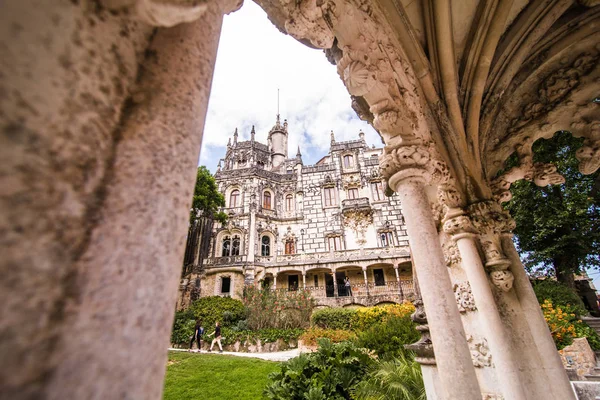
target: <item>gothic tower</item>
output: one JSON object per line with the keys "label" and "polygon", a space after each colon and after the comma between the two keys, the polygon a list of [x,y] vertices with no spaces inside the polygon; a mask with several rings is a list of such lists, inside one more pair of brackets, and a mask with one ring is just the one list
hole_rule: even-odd
{"label": "gothic tower", "polygon": [[275,169],[281,165],[288,156],[288,125],[286,119],[281,126],[279,113],[277,117],[276,123],[270,131],[268,137],[268,142],[270,145],[272,169]]}

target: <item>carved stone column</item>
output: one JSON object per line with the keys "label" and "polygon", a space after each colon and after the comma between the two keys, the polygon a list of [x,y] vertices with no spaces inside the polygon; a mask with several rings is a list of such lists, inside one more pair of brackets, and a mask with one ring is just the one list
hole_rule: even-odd
{"label": "carved stone column", "polygon": [[[509,336],[499,314],[476,243],[476,230],[470,220],[461,209],[451,209],[447,212],[443,227],[445,232],[451,235],[457,244],[462,261],[461,265],[466,273],[468,280],[465,284],[469,287],[473,295],[482,332],[489,344],[495,366],[499,386],[505,399],[524,400],[528,398],[520,375],[519,366],[515,361]],[[472,310],[461,308],[466,313]],[[456,290],[462,285],[454,285]]]}
{"label": "carved stone column", "polygon": [[306,273],[304,272],[302,272],[303,285],[303,289],[306,289]]}
{"label": "carved stone column", "polygon": [[362,269],[364,278],[365,288],[367,296],[369,296],[368,278],[367,271],[367,267],[363,267]]}
{"label": "carved stone column", "polygon": [[332,274],[334,289],[334,297],[338,297],[338,289],[336,277],[336,273],[335,269],[332,269]]}
{"label": "carved stone column", "polygon": [[398,265],[394,265],[393,267],[395,272],[396,280],[397,280],[399,296],[400,296],[401,300],[403,299],[403,293],[400,280],[399,271],[399,267]]}
{"label": "carved stone column", "polygon": [[277,273],[273,273],[273,289],[276,290],[277,288]]}
{"label": "carved stone column", "polygon": [[425,191],[426,184],[447,179],[448,172],[443,164],[435,160],[424,146],[413,145],[386,150],[386,154],[380,159],[380,167],[391,189],[397,192],[402,203],[415,270],[420,286],[421,295],[426,308],[433,344],[435,348],[440,380],[445,398],[451,399],[480,400],[481,394],[461,318],[456,303],[451,281],[447,269],[430,205],[430,201]]}

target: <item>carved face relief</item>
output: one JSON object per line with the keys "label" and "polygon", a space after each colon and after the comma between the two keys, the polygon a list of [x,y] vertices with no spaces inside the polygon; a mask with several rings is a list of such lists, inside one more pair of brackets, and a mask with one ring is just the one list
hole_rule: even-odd
{"label": "carved face relief", "polygon": [[462,282],[464,283],[454,285],[454,291],[459,311],[459,312],[464,313],[476,310],[475,302],[473,297],[471,288],[469,282]]}
{"label": "carved face relief", "polygon": [[492,271],[490,274],[493,284],[504,292],[508,292],[512,287],[514,279],[512,272],[505,270],[498,271]]}
{"label": "carved face relief", "polygon": [[473,364],[476,368],[490,367],[492,364],[492,356],[489,349],[486,338],[479,339],[475,339],[472,335],[467,335],[467,340],[471,353]]}

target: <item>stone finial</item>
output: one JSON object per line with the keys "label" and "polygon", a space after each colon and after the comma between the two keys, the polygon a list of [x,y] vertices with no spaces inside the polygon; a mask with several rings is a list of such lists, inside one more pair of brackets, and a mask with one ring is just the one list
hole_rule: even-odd
{"label": "stone finial", "polygon": [[251,141],[255,141],[255,127],[256,126],[252,125],[251,134]]}
{"label": "stone finial", "polygon": [[335,143],[335,139],[334,132],[332,129],[330,135],[331,143]]}
{"label": "stone finial", "polygon": [[237,144],[238,136],[238,130],[236,126],[233,137],[234,138],[233,143],[235,145]]}
{"label": "stone finial", "polygon": [[288,124],[287,119],[284,119],[283,128],[285,132],[287,132]]}
{"label": "stone finial", "polygon": [[365,139],[365,135],[363,131],[362,132],[362,128],[359,132],[359,139],[363,141],[364,143]]}
{"label": "stone finial", "polygon": [[227,147],[231,147],[231,138],[229,138],[228,141]]}

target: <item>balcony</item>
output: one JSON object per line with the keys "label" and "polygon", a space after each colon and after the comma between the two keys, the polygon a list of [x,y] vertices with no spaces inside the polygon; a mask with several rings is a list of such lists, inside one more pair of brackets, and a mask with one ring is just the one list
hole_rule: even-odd
{"label": "balcony", "polygon": [[[397,303],[414,300],[415,294],[414,288],[412,280],[399,280],[376,284],[372,282],[365,284],[353,284],[350,292],[344,284],[313,287],[307,286],[305,289],[316,301],[317,306],[342,306],[352,304],[358,304],[366,306],[372,306],[377,304],[391,302]],[[277,290],[285,292],[295,291],[299,289],[282,288]]]}
{"label": "balcony", "polygon": [[378,259],[401,258],[408,258],[410,255],[408,246],[399,246],[401,247],[373,248],[346,250],[326,252],[306,253],[301,253],[285,255],[259,256],[255,256],[255,263],[270,267],[299,264],[297,265],[307,264],[330,263],[346,263],[351,260],[354,261]]}
{"label": "balcony", "polygon": [[351,199],[347,199],[342,201],[342,212],[345,213],[349,211],[370,211],[371,209],[368,197],[360,197],[362,198]]}
{"label": "balcony", "polygon": [[204,265],[216,267],[217,266],[225,266],[231,265],[242,264],[246,262],[247,256],[245,255],[238,255],[236,256],[212,257],[210,257],[204,260]]}

